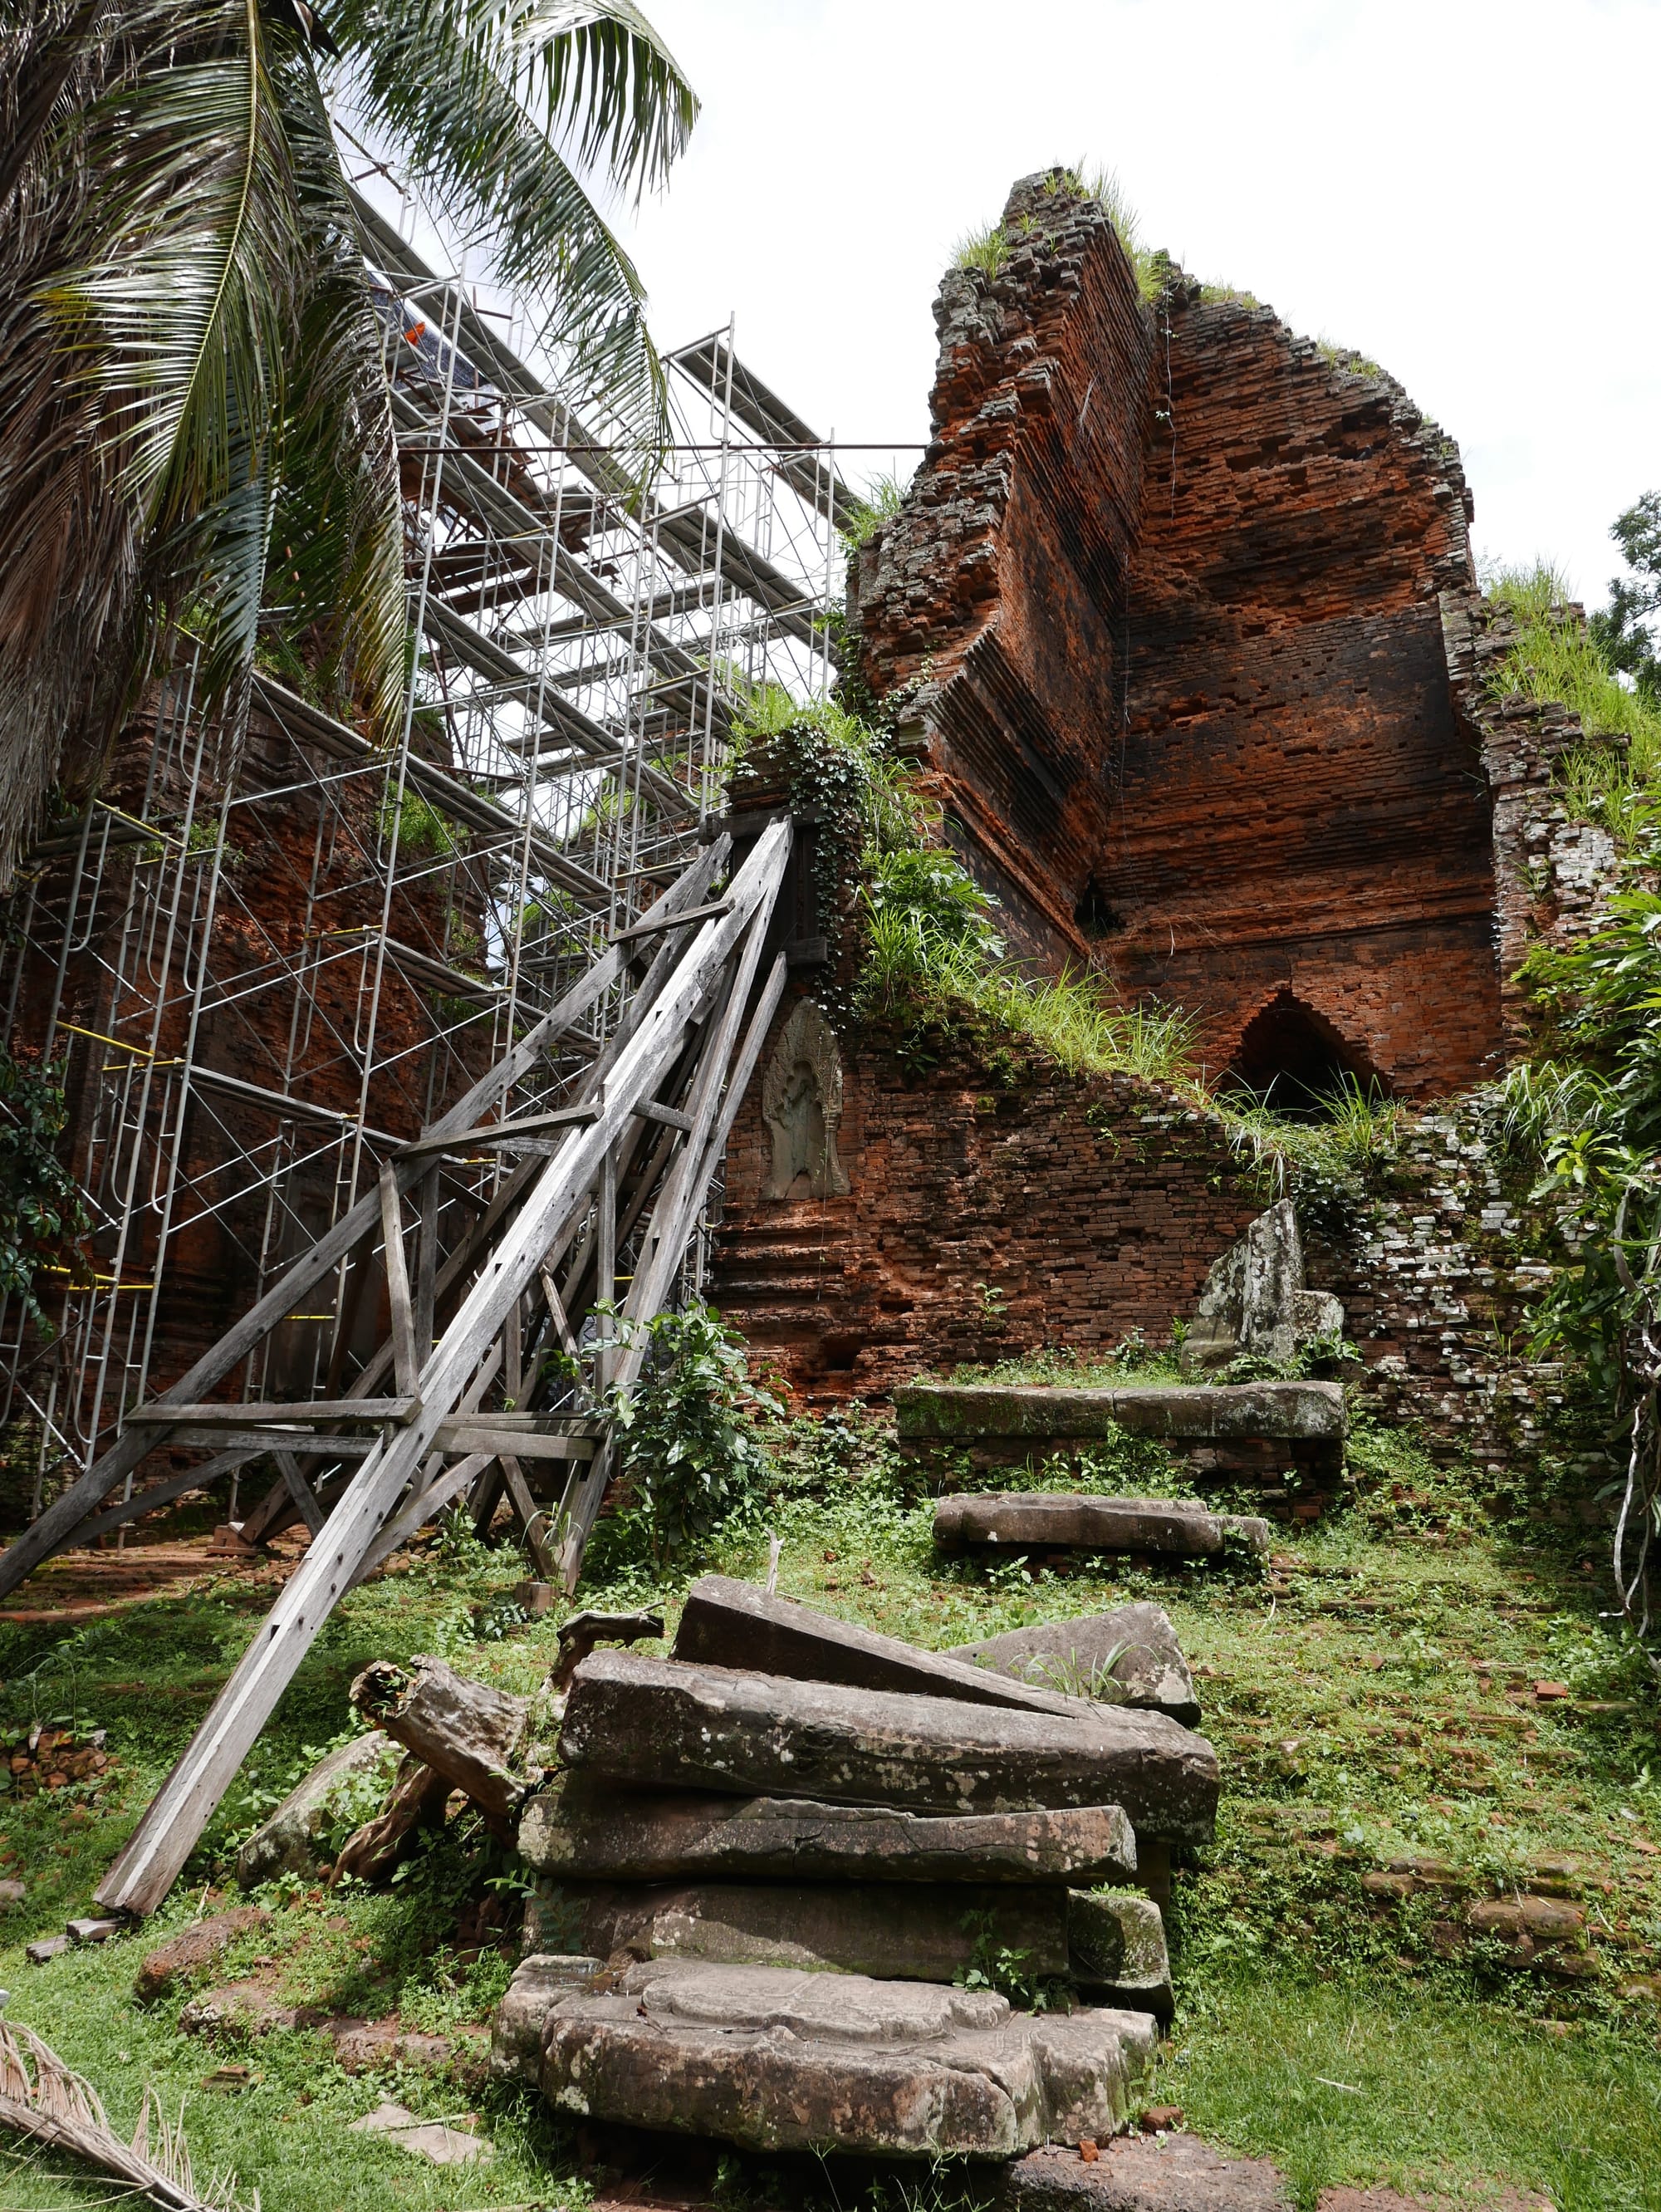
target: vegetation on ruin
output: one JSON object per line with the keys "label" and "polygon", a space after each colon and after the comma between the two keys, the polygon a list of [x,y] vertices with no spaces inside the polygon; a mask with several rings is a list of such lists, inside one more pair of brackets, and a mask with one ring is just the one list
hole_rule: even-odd
{"label": "vegetation on ruin", "polygon": [[62,1068],[21,1064],[0,1047],[0,1297],[15,1300],[33,1327],[50,1338],[53,1329],[40,1305],[36,1285],[42,1269],[61,1259],[66,1242],[85,1231],[88,1223],[76,1177],[58,1152],[66,1119]]}
{"label": "vegetation on ruin", "polygon": [[[1225,1781],[1217,1844],[1179,1867],[1171,1915],[1179,2010],[1149,2101],[1175,2101],[1209,2139],[1278,2159],[1306,2208],[1325,2185],[1377,2182],[1453,2194],[1489,2182],[1549,2191],[1563,2212],[1651,2207],[1661,2157],[1655,1954],[1661,1949],[1661,1789],[1654,1696],[1630,1647],[1599,1618],[1599,1574],[1576,1521],[1525,1520],[1461,1462],[1433,1459],[1405,1432],[1361,1427],[1352,1443],[1353,1509],[1284,1540],[1267,1584],[1189,1565],[1155,1574],[1084,1560],[1065,1572],[938,1559],[930,1541],[931,1505],[895,1459],[884,1429],[854,1408],[825,1420],[763,1419],[749,1501],[660,1570],[605,1576],[597,1553],[573,1607],[664,1599],[670,1631],[688,1576],[701,1565],[759,1580],[776,1534],[782,1592],[935,1649],[1143,1596],[1167,1606],[1193,1666]],[[118,2122],[130,2122],[147,2081],[187,2109],[199,2169],[225,2162],[287,2212],[587,2201],[575,2136],[536,2100],[486,2082],[482,2033],[510,1962],[489,1943],[475,1956],[463,1918],[520,1877],[455,1823],[388,1889],[324,1892],[291,1878],[260,1893],[275,1915],[211,1975],[253,1978],[282,1999],[458,2036],[449,2068],[345,2074],[324,2036],[301,2029],[227,2041],[179,2034],[184,1990],[143,2008],[130,1996],[142,1949],[215,1905],[233,1844],[347,1723],[346,1685],[367,1660],[432,1651],[504,1689],[535,1691],[552,1662],[560,1613],[526,1620],[512,1596],[524,1559],[441,1529],[344,1602],[307,1660],[175,1896],[145,1934],[29,1968],[20,1946],[85,1906],[91,1887],[264,1613],[270,1577],[231,1574],[65,1632],[52,1623],[0,1627],[0,1724],[106,1727],[114,1763],[96,1780],[8,1802],[4,1846],[30,1895],[4,1923],[0,1970],[10,2007],[99,2082]],[[1588,1971],[1573,1978],[1519,1969],[1494,1942],[1449,1947],[1450,1899],[1509,1894],[1543,1856],[1565,1858],[1599,1936]],[[426,2118],[479,2112],[496,2150],[465,2182],[345,2129],[389,2094]],[[33,2161],[8,2168],[7,2205],[82,2208],[99,2200],[83,2179]],[[1446,1884],[1402,1900],[1362,1888],[1363,1877],[1408,1856],[1443,1863]],[[771,2188],[766,2162],[731,2157],[730,2179],[759,2203],[807,2201]],[[200,2084],[227,2061],[248,2068],[246,2085],[214,2094]],[[1009,1971],[989,1930],[986,1971]]]}
{"label": "vegetation on ruin", "polygon": [[[1579,716],[1589,747],[1569,768],[1570,788],[1587,802],[1619,809],[1625,795],[1654,785],[1661,775],[1661,703],[1643,690],[1622,683],[1603,635],[1572,607],[1565,579],[1548,565],[1538,562],[1531,567],[1499,570],[1488,583],[1488,597],[1514,623],[1515,638],[1490,681],[1495,700],[1519,695],[1541,703],[1561,702]],[[1597,739],[1625,739],[1627,757],[1607,746],[1598,749]]]}

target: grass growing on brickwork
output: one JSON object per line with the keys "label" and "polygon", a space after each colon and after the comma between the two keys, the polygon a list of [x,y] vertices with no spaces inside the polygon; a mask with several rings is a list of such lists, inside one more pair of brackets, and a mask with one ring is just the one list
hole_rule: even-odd
{"label": "grass growing on brickwork", "polygon": [[[1652,785],[1661,772],[1661,711],[1617,679],[1596,638],[1568,606],[1569,589],[1560,574],[1543,562],[1528,568],[1500,569],[1488,584],[1488,597],[1511,617],[1518,629],[1515,641],[1491,678],[1495,700],[1519,694],[1541,703],[1561,702],[1578,714],[1592,747],[1569,767],[1565,783],[1590,816],[1592,803],[1619,808],[1622,792]],[[1596,739],[1624,737],[1629,748],[1625,768],[1608,749],[1597,750]]]}
{"label": "grass growing on brickwork", "polygon": [[[1225,1778],[1218,1844],[1179,1869],[1172,1919],[1180,1996],[1176,2029],[1154,2090],[1213,2139],[1279,2159],[1306,2206],[1323,2185],[1372,2181],[1453,2191],[1485,2179],[1549,2191],[1563,2212],[1661,2205],[1661,2006],[1641,1985],[1661,1969],[1661,1743],[1642,1672],[1602,1624],[1603,1573],[1574,1525],[1500,1518],[1485,1480],[1434,1462],[1401,1431],[1362,1429],[1350,1455],[1360,1480],[1354,1510],[1286,1540],[1267,1582],[1191,1565],[1155,1574],[1088,1562],[1067,1573],[936,1559],[930,1503],[902,1475],[882,1427],[856,1413],[773,1430],[774,1473],[704,1556],[665,1577],[636,1561],[583,1587],[579,1606],[664,1598],[670,1626],[696,1564],[760,1580],[770,1529],[781,1538],[780,1590],[935,1649],[1143,1596],[1167,1605],[1191,1662]],[[66,1713],[107,1729],[115,1765],[95,1782],[3,1804],[0,1832],[31,1896],[4,1923],[0,1972],[12,2009],[91,2075],[124,2125],[149,2081],[186,2112],[200,2166],[228,2162],[282,2210],[586,2202],[573,2143],[533,2101],[488,2088],[470,2056],[505,1968],[497,1954],[458,1960],[457,1909],[511,1867],[442,1843],[392,1890],[325,1894],[290,1883],[264,1893],[275,1917],[214,1978],[262,1972],[283,1997],[459,2034],[456,2071],[347,2076],[318,2033],[276,2033],[239,2045],[179,2036],[180,1995],[145,2011],[130,1996],[142,1938],[27,1967],[20,1947],[76,1911],[251,1634],[271,1591],[229,1577],[64,1633],[45,1626],[0,1629],[5,1721]],[[158,1929],[193,1917],[236,1836],[346,1721],[346,1685],[367,1658],[432,1650],[505,1689],[534,1691],[552,1659],[559,1614],[524,1620],[509,1596],[522,1561],[452,1540],[348,1598],[306,1664]],[[1575,1979],[1518,1971],[1492,1940],[1452,1957],[1442,1927],[1470,1899],[1506,1894],[1543,1855],[1565,1856],[1595,1930],[1590,1972]],[[479,2113],[496,2159],[459,2179],[346,2130],[385,2093],[424,2115]],[[6,2207],[88,2206],[100,2200],[85,2182],[32,2166],[0,2182]],[[1391,1861],[1441,1862],[1429,1886],[1398,1898]],[[199,2085],[227,2060],[249,2066],[249,2087],[218,2095]],[[1561,1683],[1567,1697],[1538,1699],[1535,1681]]]}

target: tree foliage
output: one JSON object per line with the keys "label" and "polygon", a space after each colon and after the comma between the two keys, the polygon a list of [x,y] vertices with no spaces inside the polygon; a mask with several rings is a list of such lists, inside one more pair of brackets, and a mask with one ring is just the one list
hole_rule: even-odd
{"label": "tree foliage", "polygon": [[327,14],[274,0],[0,0],[0,331],[10,403],[0,420],[0,878],[57,777],[84,788],[147,674],[182,627],[199,645],[201,692],[210,703],[236,696],[263,619],[299,636],[321,685],[383,731],[391,727],[403,688],[406,643],[397,459],[383,366],[385,321],[363,262],[330,110],[343,103],[510,283],[543,290],[550,305],[544,337],[645,440],[661,434],[663,385],[637,275],[584,186],[585,169],[626,191],[661,179],[696,112],[690,88],[632,0],[343,0]]}
{"label": "tree foliage", "polygon": [[1661,653],[1658,653],[1655,618],[1661,611],[1661,490],[1651,490],[1619,517],[1609,532],[1622,552],[1628,573],[1609,581],[1609,605],[1591,617],[1591,629],[1613,668],[1632,679],[1635,688],[1650,705],[1661,708]]}
{"label": "tree foliage", "polygon": [[60,1161],[54,1148],[66,1122],[64,1101],[57,1069],[29,1069],[0,1049],[0,1294],[19,1299],[27,1317],[43,1330],[47,1325],[36,1296],[35,1283],[39,1267],[64,1241],[86,1229],[86,1216],[75,1176]]}

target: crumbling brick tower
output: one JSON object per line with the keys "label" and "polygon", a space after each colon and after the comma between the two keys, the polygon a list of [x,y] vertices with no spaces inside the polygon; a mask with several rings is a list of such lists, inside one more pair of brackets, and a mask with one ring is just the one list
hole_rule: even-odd
{"label": "crumbling brick tower", "polygon": [[1476,595],[1467,534],[1470,508],[1456,447],[1379,369],[1293,335],[1267,307],[1201,289],[1164,264],[1159,296],[1149,301],[1106,213],[1056,172],[1017,184],[1003,217],[1009,252],[997,273],[955,268],[941,285],[932,441],[901,510],[859,553],[852,597],[864,675],[879,696],[902,695],[902,733],[945,805],[948,836],[997,897],[1014,947],[1052,966],[1103,968],[1130,998],[1152,993],[1203,1018],[1209,1060],[1288,1105],[1346,1071],[1403,1097],[1445,1094],[1496,1071],[1503,1057],[1490,769],[1450,671],[1450,638],[1467,634]]}

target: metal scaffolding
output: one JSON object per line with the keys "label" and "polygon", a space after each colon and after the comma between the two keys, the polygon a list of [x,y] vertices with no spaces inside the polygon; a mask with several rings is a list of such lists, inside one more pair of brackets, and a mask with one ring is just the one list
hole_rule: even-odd
{"label": "metal scaffolding", "polygon": [[[36,1285],[52,1331],[32,1325],[15,1297],[0,1304],[1,1419],[13,1504],[35,1516],[119,1438],[126,1424],[374,1188],[387,1163],[470,1091],[634,924],[712,834],[737,719],[763,686],[822,697],[834,675],[827,617],[851,499],[827,447],[735,358],[730,326],[669,357],[672,447],[646,471],[612,426],[585,420],[503,336],[536,328],[535,313],[428,266],[391,221],[360,198],[364,249],[380,302],[403,491],[411,671],[397,741],[379,747],[262,666],[246,722],[230,729],[200,713],[188,665],[162,681],[119,747],[97,801],[39,845],[24,869],[0,976],[13,1052],[64,1071],[71,1154],[92,1228]],[[329,1399],[385,1332],[360,1271],[346,1258],[258,1346],[230,1385],[240,1400]],[[561,1108],[625,1018],[641,964],[626,963],[573,1024],[502,1093],[499,1110],[518,1117]],[[418,1234],[441,1264],[517,1170],[497,1146],[427,1178]],[[236,1480],[252,1453],[177,1451],[169,1493]]]}

